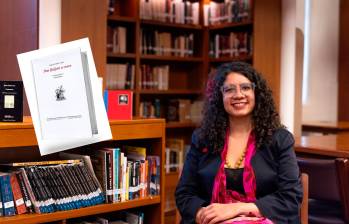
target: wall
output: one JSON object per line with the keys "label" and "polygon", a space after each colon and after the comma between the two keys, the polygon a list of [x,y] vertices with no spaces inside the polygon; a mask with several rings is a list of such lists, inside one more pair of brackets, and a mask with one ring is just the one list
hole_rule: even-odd
{"label": "wall", "polygon": [[[309,64],[308,93],[307,102],[302,106],[296,102],[300,96],[299,91],[302,91],[302,83],[297,82],[296,69],[300,61],[295,54],[300,50],[296,48],[296,28],[304,34],[304,4],[306,0],[283,0],[282,29],[281,77],[280,94],[281,98],[280,105],[280,114],[282,122],[293,133],[300,128],[301,123],[297,120],[308,121],[312,120],[337,121],[338,76],[338,68],[337,64],[338,58],[338,42],[339,4],[340,0],[329,1],[325,0],[311,0],[310,25],[310,39]],[[301,113],[301,119],[297,119]],[[330,8],[332,13],[328,13]]]}
{"label": "wall", "polygon": [[324,121],[337,121],[337,115],[338,81],[338,54],[339,20],[339,6],[340,0],[312,0],[311,13],[310,38],[309,84],[308,101],[303,106],[303,121],[319,120]]}
{"label": "wall", "polygon": [[61,0],[49,0],[51,1],[44,0],[40,0],[39,7],[40,7],[39,12],[39,48],[42,48],[61,43]]}
{"label": "wall", "polygon": [[281,73],[280,96],[280,114],[282,123],[292,132],[294,132],[294,128],[295,94],[295,50],[296,36],[295,32],[296,24],[296,1],[292,0],[282,0],[282,32],[281,55]]}

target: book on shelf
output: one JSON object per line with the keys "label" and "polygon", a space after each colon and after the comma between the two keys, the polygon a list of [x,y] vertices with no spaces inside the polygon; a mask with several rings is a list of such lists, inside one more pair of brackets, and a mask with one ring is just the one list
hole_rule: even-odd
{"label": "book on shelf", "polygon": [[210,39],[210,43],[209,56],[213,58],[228,57],[244,57],[251,56],[253,51],[252,46],[252,35],[248,32],[230,32],[230,34],[229,35],[223,34],[215,34],[211,40]]}
{"label": "book on shelf", "polygon": [[128,63],[124,64],[107,64],[106,69],[106,89],[114,90],[115,89],[134,89],[135,75],[135,65],[133,64]]}
{"label": "book on shelf", "polygon": [[11,173],[10,176],[10,182],[13,194],[14,202],[15,202],[16,210],[17,214],[23,214],[27,212],[27,208],[26,207],[25,202],[20,186],[17,178],[16,173]]}
{"label": "book on shelf", "polygon": [[0,173],[0,187],[2,199],[3,211],[3,215],[6,216],[10,216],[15,215],[16,209],[15,211],[15,206],[13,196],[13,194],[10,181],[10,174],[8,173]]}
{"label": "book on shelf", "polygon": [[147,54],[163,56],[191,57],[194,55],[194,33],[180,34],[172,33],[168,32],[164,32],[148,28],[142,28],[141,31],[140,45],[141,47],[141,53],[146,55]]}
{"label": "book on shelf", "polygon": [[133,92],[129,90],[105,90],[104,93],[104,100],[107,113],[109,119],[122,120],[130,120],[132,119],[133,97]]}
{"label": "book on shelf", "polygon": [[2,81],[1,79],[0,84],[0,121],[3,122],[22,122],[23,120],[23,82],[21,81]]}
{"label": "book on shelf", "polygon": [[137,147],[123,146],[120,148],[105,148],[96,150],[92,157],[92,163],[98,179],[103,187],[103,191],[106,196],[106,202],[108,203],[121,202],[145,197],[149,195],[157,195],[160,191],[160,179],[159,156],[146,156],[144,150],[147,150],[142,147]]}
{"label": "book on shelf", "polygon": [[168,101],[167,112],[167,121],[190,122],[191,120],[190,113],[191,103],[189,99],[172,99]]}
{"label": "book on shelf", "polygon": [[168,65],[155,66],[144,64],[142,65],[141,66],[141,79],[140,81],[142,90],[143,89],[151,89],[164,90],[168,90],[169,84],[169,80],[170,66]]}
{"label": "book on shelf", "polygon": [[146,0],[140,0],[140,19],[155,20],[165,22],[184,24],[199,24],[199,2],[194,2],[183,0],[185,1],[176,1],[166,0],[162,1]]}
{"label": "book on shelf", "polygon": [[41,155],[44,155],[101,141],[108,140],[112,138],[111,132],[102,97],[100,93],[101,91],[90,45],[88,39],[82,39],[16,55],[19,65],[26,93],[36,135]]}
{"label": "book on shelf", "polygon": [[126,53],[127,40],[126,35],[127,31],[126,27],[120,26],[114,26],[108,25],[107,28],[107,50],[108,52],[117,53]]}
{"label": "book on shelf", "polygon": [[205,26],[222,24],[227,23],[235,23],[248,22],[252,21],[252,4],[251,0],[227,0],[223,2],[210,1],[209,4],[204,4],[203,8],[204,10],[204,24]]}
{"label": "book on shelf", "polygon": [[184,156],[184,141],[183,139],[175,138],[170,138],[166,139],[166,146],[165,157],[166,159],[165,163],[165,167],[166,173],[177,171],[183,166]]}

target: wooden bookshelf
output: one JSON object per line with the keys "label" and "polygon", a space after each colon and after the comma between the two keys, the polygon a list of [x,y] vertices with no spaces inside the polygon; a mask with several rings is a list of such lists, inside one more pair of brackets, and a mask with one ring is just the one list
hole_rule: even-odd
{"label": "wooden bookshelf", "polygon": [[[160,170],[160,186],[161,192],[159,196],[151,196],[144,198],[117,203],[108,204],[104,204],[67,211],[62,211],[44,214],[29,214],[17,215],[10,217],[0,217],[0,223],[39,223],[57,221],[64,223],[73,218],[109,213],[134,208],[141,208],[145,214],[145,223],[151,223],[160,224],[164,223],[164,184],[165,178],[164,169]],[[165,140],[165,121],[162,119],[137,119],[128,121],[110,121],[110,125],[113,137],[112,142],[104,142],[93,144],[93,148],[104,147],[118,141],[132,143],[136,144],[140,142],[144,145],[149,146],[148,154],[160,156],[160,164],[163,168]],[[0,122],[0,162],[7,162],[12,160],[21,161],[25,161],[42,158],[38,154],[38,149],[34,129],[30,117],[25,117],[23,123],[6,123]],[[51,154],[49,158],[54,158],[55,154]]]}

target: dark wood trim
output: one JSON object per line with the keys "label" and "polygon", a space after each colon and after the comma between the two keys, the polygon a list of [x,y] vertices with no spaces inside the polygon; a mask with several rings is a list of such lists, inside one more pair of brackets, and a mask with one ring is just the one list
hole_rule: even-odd
{"label": "dark wood trim", "polygon": [[349,25],[349,0],[340,0],[340,13],[339,36],[339,47],[338,70],[338,121],[349,121],[349,105],[348,101],[349,95],[349,68],[348,64],[349,58],[349,28],[348,23]]}

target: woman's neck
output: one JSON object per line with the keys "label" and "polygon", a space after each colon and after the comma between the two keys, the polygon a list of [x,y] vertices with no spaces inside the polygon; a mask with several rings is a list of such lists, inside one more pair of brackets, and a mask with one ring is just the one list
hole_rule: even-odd
{"label": "woman's neck", "polygon": [[229,119],[230,135],[232,136],[241,135],[249,134],[252,128],[252,123],[250,115],[245,117],[234,118],[230,117]]}

